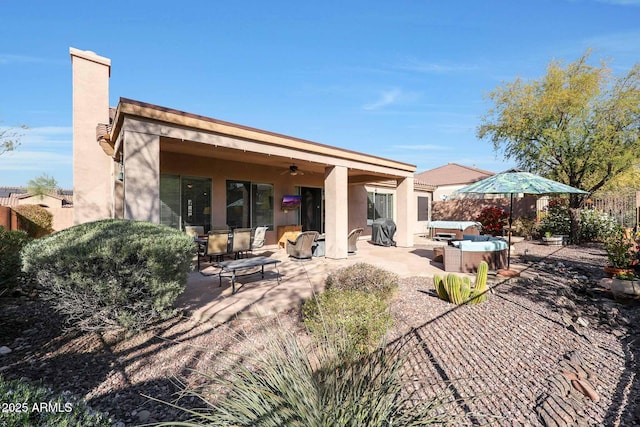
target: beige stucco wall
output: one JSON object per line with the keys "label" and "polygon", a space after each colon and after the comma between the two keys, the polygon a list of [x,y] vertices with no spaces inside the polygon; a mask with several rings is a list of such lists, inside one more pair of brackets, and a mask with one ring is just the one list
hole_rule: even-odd
{"label": "beige stucco wall", "polygon": [[92,52],[70,48],[72,67],[73,101],[73,150],[74,222],[77,224],[99,219],[110,218],[112,214],[112,159],[106,156],[96,140],[96,124],[109,122],[109,90],[110,60],[99,56]]}
{"label": "beige stucco wall", "polygon": [[41,205],[44,207],[54,208],[57,207],[62,207],[62,199],[58,198],[47,195],[41,195],[35,196],[25,197],[18,199],[18,205],[34,205],[32,204]]}
{"label": "beige stucco wall", "polygon": [[74,207],[56,207],[54,208],[47,208],[48,211],[52,213],[53,219],[52,223],[52,227],[55,231],[59,231],[70,227],[74,225]]}

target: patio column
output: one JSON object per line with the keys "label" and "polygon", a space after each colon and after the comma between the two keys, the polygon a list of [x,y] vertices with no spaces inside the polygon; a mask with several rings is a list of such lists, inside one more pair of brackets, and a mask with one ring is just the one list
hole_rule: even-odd
{"label": "patio column", "polygon": [[325,177],[324,181],[325,191],[325,229],[326,243],[325,255],[327,258],[338,259],[343,259],[348,257],[347,235],[348,235],[348,189],[347,168],[343,166],[333,166],[325,168]]}
{"label": "patio column", "polygon": [[159,159],[159,136],[150,134],[126,131],[123,143],[124,149],[124,218],[127,219],[148,221],[158,223],[160,222],[160,197],[159,188],[160,170]]}
{"label": "patio column", "polygon": [[413,247],[413,239],[414,223],[417,219],[416,215],[416,201],[414,191],[414,177],[406,177],[397,180],[397,227],[395,239],[398,247]]}

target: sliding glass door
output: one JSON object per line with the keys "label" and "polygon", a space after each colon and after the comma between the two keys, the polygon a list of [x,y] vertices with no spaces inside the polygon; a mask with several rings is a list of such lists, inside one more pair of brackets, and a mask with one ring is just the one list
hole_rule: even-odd
{"label": "sliding glass door", "polygon": [[203,226],[205,233],[211,228],[211,179],[207,178],[190,177],[186,177],[174,175],[160,175],[160,222],[174,228],[183,229],[185,225]]}

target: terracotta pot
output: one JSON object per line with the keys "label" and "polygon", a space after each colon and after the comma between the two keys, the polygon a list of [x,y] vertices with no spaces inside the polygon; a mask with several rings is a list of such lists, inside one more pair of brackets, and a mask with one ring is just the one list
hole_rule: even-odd
{"label": "terracotta pot", "polygon": [[630,268],[618,268],[610,266],[606,266],[605,268],[604,266],[605,275],[606,273],[607,277],[612,278],[616,275],[622,273],[627,273],[629,274],[634,273],[634,269]]}

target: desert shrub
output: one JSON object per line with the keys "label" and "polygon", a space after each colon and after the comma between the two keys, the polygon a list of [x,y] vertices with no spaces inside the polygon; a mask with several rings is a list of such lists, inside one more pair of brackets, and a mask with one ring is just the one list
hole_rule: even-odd
{"label": "desert shrub", "polygon": [[202,409],[182,409],[193,417],[188,425],[262,426],[267,427],[294,426],[323,427],[328,426],[415,426],[432,424],[451,425],[452,420],[436,414],[443,411],[439,401],[420,397],[415,383],[408,385],[402,379],[405,349],[401,347],[391,350],[382,348],[353,362],[343,362],[338,358],[331,342],[308,349],[292,333],[281,332],[269,337],[267,345],[270,351],[255,351],[249,359],[252,369],[232,364],[233,368],[221,375],[205,375],[209,383],[228,392],[218,400],[212,402],[196,390],[186,390],[186,394],[202,402]]}
{"label": "desert shrub", "polygon": [[53,230],[52,228],[53,218],[52,214],[44,208],[38,205],[20,205],[12,209],[18,213],[18,225],[20,229],[26,231],[30,238],[38,238],[50,234]]}
{"label": "desert shrub", "polygon": [[[604,241],[615,234],[618,226],[615,219],[606,213],[592,209],[581,209],[580,214],[580,241]],[[568,205],[566,199],[556,199],[550,201],[546,210],[546,214],[539,224],[539,229],[542,234],[549,233],[553,235],[566,235],[570,234],[570,214]]]}
{"label": "desert shrub", "polygon": [[324,340],[331,340],[340,350],[341,356],[346,358],[357,357],[367,353],[381,341],[392,323],[392,319],[388,311],[388,304],[379,298],[376,294],[353,290],[341,290],[333,289],[324,292],[317,296],[306,301],[303,306],[303,312],[304,324],[315,337]]}
{"label": "desert shrub", "polygon": [[364,263],[358,263],[351,266],[340,269],[330,274],[326,280],[326,289],[347,290],[353,290],[373,293],[383,300],[388,301],[397,290],[399,280],[396,274],[375,266]]}
{"label": "desert shrub", "polygon": [[23,249],[23,269],[42,288],[41,296],[50,302],[55,309],[67,317],[70,324],[84,330],[100,330],[114,328],[137,330],[152,322],[175,314],[172,304],[184,289],[195,249],[192,238],[177,230],[161,225],[144,222],[121,220],[105,220],[78,225],[30,243]]}
{"label": "desert shrub", "polygon": [[568,205],[566,199],[555,199],[549,201],[548,205],[545,209],[545,215],[540,222],[539,227],[541,234],[562,235],[570,235],[570,217]]}
{"label": "desert shrub", "polygon": [[46,426],[68,427],[83,426],[108,427],[112,424],[106,415],[92,410],[81,400],[67,393],[58,394],[49,389],[42,386],[32,385],[20,380],[7,380],[0,376],[0,394],[3,403],[2,414],[0,423],[3,427]]}
{"label": "desert shrub", "polygon": [[520,217],[513,220],[512,224],[512,228],[515,235],[521,236],[529,238],[536,234],[536,218]]}
{"label": "desert shrub", "polygon": [[582,209],[580,215],[581,222],[580,235],[582,241],[605,241],[616,233],[618,225],[614,217],[611,216],[606,213],[598,211],[594,209]]}
{"label": "desert shrub", "polygon": [[0,294],[2,293],[1,289],[13,285],[18,278],[21,270],[21,258],[20,254],[22,249],[27,243],[29,239],[25,231],[9,231],[0,225]]}
{"label": "desert shrub", "polygon": [[501,233],[504,226],[508,225],[508,214],[503,209],[490,206],[484,208],[475,220],[481,223],[483,232],[489,234]]}

